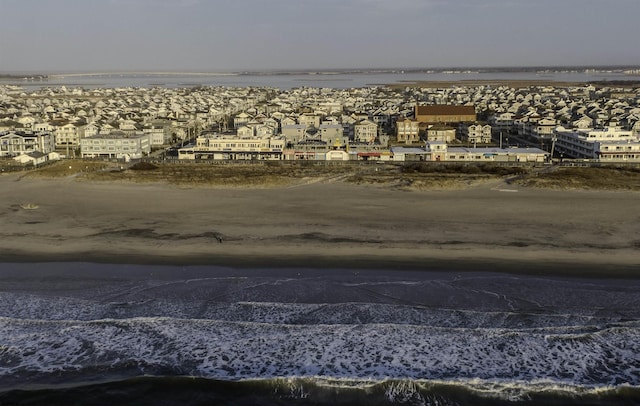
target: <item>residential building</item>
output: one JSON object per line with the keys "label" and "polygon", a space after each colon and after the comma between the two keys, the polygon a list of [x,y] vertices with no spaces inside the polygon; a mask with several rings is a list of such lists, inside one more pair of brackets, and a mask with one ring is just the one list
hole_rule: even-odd
{"label": "residential building", "polygon": [[419,124],[417,120],[405,119],[401,119],[396,122],[396,132],[397,142],[401,143],[410,144],[417,143],[420,141],[419,132],[420,131]]}
{"label": "residential building", "polygon": [[356,142],[373,143],[377,139],[378,133],[378,126],[374,122],[367,120],[362,120],[354,125],[354,138]]}
{"label": "residential building", "polygon": [[51,153],[55,149],[54,136],[48,132],[9,131],[0,133],[0,157],[12,157],[35,152],[39,152],[45,154]]}
{"label": "residential building", "polygon": [[523,122],[522,125],[522,129],[520,135],[532,141],[537,145],[544,146],[550,143],[554,131],[558,124],[556,119],[550,118],[531,117],[530,119]]}
{"label": "residential building", "polygon": [[427,151],[426,159],[431,161],[452,162],[517,162],[522,163],[526,162],[533,163],[541,163],[546,162],[549,158],[549,153],[538,148],[494,148],[496,147],[482,148],[450,147],[444,142],[436,141],[438,142],[427,142],[425,150]]}
{"label": "residential building", "polygon": [[16,161],[24,165],[29,165],[38,166],[47,162],[49,157],[48,155],[38,151],[33,152],[25,153],[12,158]]}
{"label": "residential building", "polygon": [[456,137],[456,129],[448,126],[439,124],[430,126],[427,130],[427,141],[438,141],[442,142],[449,143],[454,141]]}
{"label": "residential building", "polygon": [[320,124],[318,129],[320,134],[320,139],[325,142],[329,144],[335,143],[337,141],[341,143],[346,143],[347,139],[344,135],[344,130],[341,124]]}
{"label": "residential building", "polygon": [[504,113],[497,114],[491,117],[490,122],[493,128],[494,128],[498,131],[508,131],[513,127],[514,123],[514,118],[515,114],[512,112],[502,112]]}
{"label": "residential building", "polygon": [[286,139],[287,143],[296,143],[303,140],[305,133],[306,129],[306,125],[296,124],[283,124],[281,130],[282,136]]}
{"label": "residential building", "polygon": [[322,117],[322,116],[318,114],[314,114],[307,113],[300,115],[298,118],[298,123],[305,126],[318,128],[320,124]]}
{"label": "residential building", "polygon": [[601,129],[567,129],[563,127],[559,127],[554,131],[555,143],[555,150],[562,156],[569,158],[584,159],[598,159],[602,161],[613,162],[640,162],[640,139],[633,135],[632,131],[609,127]]}
{"label": "residential building", "polygon": [[94,158],[101,157],[106,158],[129,159],[137,159],[149,154],[151,151],[150,135],[142,132],[138,132],[133,134],[129,134],[122,132],[114,131],[109,134],[100,134],[84,138],[80,140],[80,147],[81,157],[86,158]]}
{"label": "residential building", "polygon": [[247,125],[253,118],[248,114],[244,112],[241,113],[234,117],[234,128],[239,128],[239,127]]}
{"label": "residential building", "polygon": [[146,125],[142,128],[143,133],[149,134],[151,146],[153,147],[157,147],[170,144],[171,140],[170,124],[154,123],[150,124]]}
{"label": "residential building", "polygon": [[226,160],[279,160],[283,159],[283,152],[286,142],[284,137],[275,137],[259,138],[255,137],[247,138],[241,138],[235,135],[217,134],[207,134],[197,137],[195,145],[190,145],[180,149],[179,154],[179,159]]}
{"label": "residential building", "polygon": [[461,132],[463,140],[464,140],[470,143],[475,143],[484,144],[491,143],[492,139],[492,127],[487,124],[479,123],[469,124],[463,123],[460,127]]}

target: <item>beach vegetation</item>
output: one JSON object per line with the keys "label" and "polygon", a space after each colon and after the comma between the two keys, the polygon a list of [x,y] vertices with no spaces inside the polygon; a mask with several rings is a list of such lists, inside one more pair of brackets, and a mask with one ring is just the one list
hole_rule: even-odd
{"label": "beach vegetation", "polygon": [[620,166],[586,167],[565,167],[561,166],[545,167],[511,165],[462,163],[445,164],[428,162],[369,164],[350,163],[346,164],[333,164],[309,162],[269,162],[259,163],[223,162],[193,163],[159,162],[153,163],[142,161],[127,166],[116,162],[81,160],[66,160],[29,171],[25,176],[46,177],[73,177],[79,180],[96,181],[122,181],[138,183],[163,183],[191,187],[258,188],[289,187],[321,182],[326,183],[342,182],[348,184],[411,190],[428,190],[461,189],[492,181],[498,182],[502,181],[522,187],[561,189],[624,190],[640,190],[640,168]]}

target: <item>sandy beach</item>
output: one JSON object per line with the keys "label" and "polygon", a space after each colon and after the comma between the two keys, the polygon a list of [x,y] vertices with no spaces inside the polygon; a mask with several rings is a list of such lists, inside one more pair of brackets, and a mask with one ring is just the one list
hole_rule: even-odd
{"label": "sandy beach", "polygon": [[498,271],[589,276],[639,276],[640,272],[640,196],[639,192],[562,191],[520,187],[497,181],[461,190],[407,191],[334,182],[262,189],[181,187],[157,183],[91,182],[70,177],[58,179],[30,178],[12,174],[0,177],[1,252],[3,262],[83,261],[88,262],[168,264],[205,264],[244,267],[314,267]]}

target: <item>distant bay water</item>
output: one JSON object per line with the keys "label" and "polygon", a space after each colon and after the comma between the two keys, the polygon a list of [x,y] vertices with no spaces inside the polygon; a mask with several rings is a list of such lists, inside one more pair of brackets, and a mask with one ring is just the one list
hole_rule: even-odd
{"label": "distant bay water", "polygon": [[320,72],[301,72],[279,73],[260,72],[254,73],[177,73],[155,72],[120,73],[87,73],[53,74],[44,79],[37,77],[30,79],[0,79],[0,84],[16,85],[29,89],[48,87],[79,87],[91,89],[98,88],[151,88],[155,87],[168,88],[177,88],[203,86],[248,87],[270,87],[286,90],[303,87],[345,89],[418,82],[478,81],[490,80],[520,81],[571,82],[590,82],[639,80],[640,76],[626,74],[620,70],[605,71],[591,70],[567,71],[521,71],[517,72],[503,71],[487,72],[465,71],[418,71],[396,71]]}

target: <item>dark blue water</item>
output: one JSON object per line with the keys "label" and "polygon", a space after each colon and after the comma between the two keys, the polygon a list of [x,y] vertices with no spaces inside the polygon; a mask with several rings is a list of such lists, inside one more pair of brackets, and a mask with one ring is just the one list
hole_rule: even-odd
{"label": "dark blue water", "polygon": [[490,404],[638,404],[640,397],[640,279],[622,280],[536,277],[493,273],[375,270],[239,269],[200,266],[188,267],[113,265],[82,263],[47,263],[39,264],[0,264],[0,404],[150,404],[167,403],[210,404]]}

